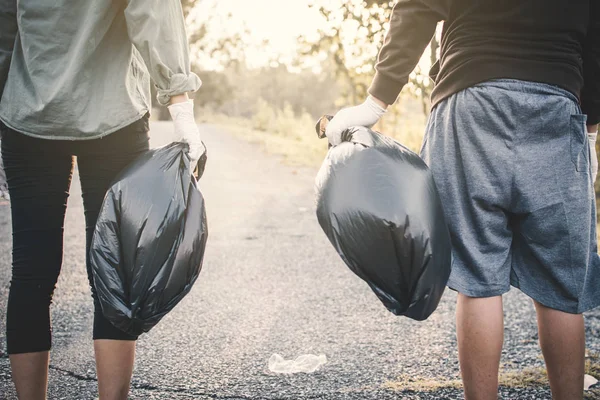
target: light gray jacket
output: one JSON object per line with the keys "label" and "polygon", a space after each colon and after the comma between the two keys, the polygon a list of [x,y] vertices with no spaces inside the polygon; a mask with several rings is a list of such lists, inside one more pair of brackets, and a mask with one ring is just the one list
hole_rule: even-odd
{"label": "light gray jacket", "polygon": [[187,36],[180,0],[0,0],[0,120],[8,127],[32,136],[50,139],[89,139],[98,138],[131,124],[150,110],[150,77],[158,89],[159,102],[167,104],[171,96],[197,90],[201,84],[200,79],[190,71]]}

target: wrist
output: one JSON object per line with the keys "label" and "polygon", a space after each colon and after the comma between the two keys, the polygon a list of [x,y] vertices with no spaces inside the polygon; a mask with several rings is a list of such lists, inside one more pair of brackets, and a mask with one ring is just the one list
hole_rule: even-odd
{"label": "wrist", "polygon": [[181,103],[189,101],[189,97],[187,93],[183,93],[183,94],[172,96],[170,100],[169,105],[178,104],[176,103]]}
{"label": "wrist", "polygon": [[181,102],[177,102],[177,98],[175,103],[171,102],[171,104],[167,107],[172,119],[175,123],[190,122],[194,123],[194,105],[193,100],[186,100]]}
{"label": "wrist", "polygon": [[373,102],[383,110],[386,111],[389,105],[377,98],[372,95],[368,96],[371,98]]}
{"label": "wrist", "polygon": [[387,105],[380,100],[376,98],[371,95],[369,95],[363,106],[369,110],[369,115],[368,120],[363,121],[360,125],[370,127],[377,123],[384,115],[387,111]]}

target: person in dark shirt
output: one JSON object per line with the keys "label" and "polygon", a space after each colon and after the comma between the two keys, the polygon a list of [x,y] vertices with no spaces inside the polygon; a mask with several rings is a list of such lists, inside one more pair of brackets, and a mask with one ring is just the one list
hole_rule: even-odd
{"label": "person in dark shirt", "polygon": [[503,340],[503,296],[513,285],[532,298],[537,312],[539,336],[554,400],[583,398],[585,335],[582,313],[600,305],[600,263],[597,250],[594,184],[598,168],[595,144],[600,118],[600,2],[593,0],[401,0],[394,7],[388,34],[381,52],[367,100],[363,104],[339,111],[325,131],[332,145],[340,144],[343,131],[352,126],[373,126],[396,99],[429,42],[439,21],[444,21],[439,61],[432,68],[433,89],[432,106],[421,154],[430,167],[443,202],[453,245],[452,272],[447,286],[458,291],[457,312],[458,352],[466,399],[497,399],[498,372]]}

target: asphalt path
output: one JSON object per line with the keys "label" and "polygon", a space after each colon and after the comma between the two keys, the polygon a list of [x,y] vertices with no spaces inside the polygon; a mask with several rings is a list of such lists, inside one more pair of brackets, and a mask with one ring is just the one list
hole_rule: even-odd
{"label": "asphalt path", "polygon": [[[200,185],[206,200],[210,233],[203,270],[192,292],[149,333],[139,339],[131,399],[227,399],[231,400],[372,399],[458,399],[463,397],[460,388],[445,387],[424,390],[420,387],[458,379],[454,315],[456,295],[448,290],[435,314],[423,323],[394,316],[383,307],[368,287],[348,270],[326,239],[316,220],[313,187],[315,168],[288,167],[279,158],[265,153],[258,145],[246,143],[211,125],[201,125],[209,151],[209,164]],[[64,261],[52,308],[53,338],[49,399],[97,399],[97,391],[91,338],[92,304],[85,271],[83,206],[77,175],[73,181],[66,222]],[[533,305],[525,296],[513,289],[505,298],[505,343],[502,362],[506,370],[518,372],[544,366],[538,346]],[[9,361],[5,351],[5,315],[10,277],[11,247],[10,208],[6,202],[0,205],[0,399],[16,398],[10,378]],[[328,362],[313,374],[279,375],[268,371],[267,361],[274,352],[291,359],[303,354],[326,354]],[[550,399],[548,387],[506,388],[500,390],[503,399]],[[588,352],[600,353],[600,310],[587,314]],[[170,124],[154,123],[151,130],[154,146],[168,141]],[[413,381],[408,388],[396,383],[406,383],[409,379]]]}

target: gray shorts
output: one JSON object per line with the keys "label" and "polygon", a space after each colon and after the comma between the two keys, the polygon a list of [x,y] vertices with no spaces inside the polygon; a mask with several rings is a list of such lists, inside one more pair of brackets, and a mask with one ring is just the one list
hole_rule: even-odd
{"label": "gray shorts", "polygon": [[448,287],[471,297],[488,297],[502,295],[513,285],[538,302],[548,307],[570,313],[581,313],[600,305],[600,260],[597,252],[595,195],[591,176],[590,151],[585,126],[586,116],[582,115],[576,98],[568,92],[550,85],[512,80],[496,80],[477,85],[453,95],[436,106],[430,116],[421,155],[432,170],[445,210],[453,244],[452,270]]}

